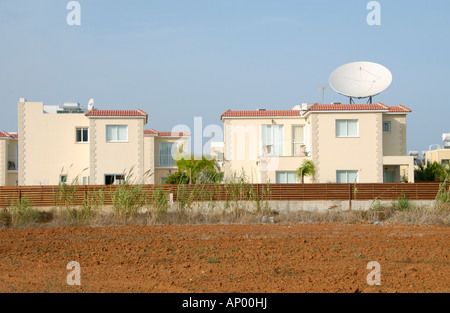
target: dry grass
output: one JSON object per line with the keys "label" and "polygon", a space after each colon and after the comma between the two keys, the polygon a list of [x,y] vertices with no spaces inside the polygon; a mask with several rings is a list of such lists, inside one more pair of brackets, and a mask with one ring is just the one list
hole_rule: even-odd
{"label": "dry grass", "polygon": [[244,209],[181,210],[173,209],[169,210],[163,214],[151,208],[138,212],[127,218],[115,214],[113,210],[98,210],[86,212],[86,208],[52,210],[48,212],[43,212],[26,221],[22,220],[20,224],[12,223],[10,209],[3,209],[0,213],[0,227],[6,228],[45,227],[86,226],[137,225],[189,225],[212,224],[244,224],[275,223],[336,223],[353,224],[362,222],[373,223],[394,223],[435,225],[450,226],[450,209],[437,205],[433,207],[411,207],[406,210],[400,210],[395,205],[377,205],[367,211],[346,211],[333,209],[321,212],[315,211],[304,211],[282,212],[272,211],[258,212],[254,210]]}

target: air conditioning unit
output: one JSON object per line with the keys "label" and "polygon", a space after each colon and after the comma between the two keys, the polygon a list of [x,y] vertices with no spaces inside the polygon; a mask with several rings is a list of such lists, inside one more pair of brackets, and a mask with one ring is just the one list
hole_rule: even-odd
{"label": "air conditioning unit", "polygon": [[302,103],[301,106],[302,111],[305,111],[309,109],[313,104],[314,103]]}

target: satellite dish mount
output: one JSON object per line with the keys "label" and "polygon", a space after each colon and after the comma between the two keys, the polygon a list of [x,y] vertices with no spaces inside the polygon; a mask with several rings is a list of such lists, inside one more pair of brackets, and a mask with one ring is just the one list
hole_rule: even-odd
{"label": "satellite dish mount", "polygon": [[[373,103],[373,96],[371,96],[367,97],[368,101],[367,99],[367,104],[369,104]],[[354,97],[349,96],[351,97],[349,97],[350,102],[348,103],[352,104],[355,104]],[[364,98],[356,98],[359,99],[366,99]]]}

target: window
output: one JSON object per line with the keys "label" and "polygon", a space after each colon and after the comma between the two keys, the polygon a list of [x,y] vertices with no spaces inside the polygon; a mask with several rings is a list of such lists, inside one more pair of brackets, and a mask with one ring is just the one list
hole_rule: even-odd
{"label": "window", "polygon": [[107,125],[106,128],[106,141],[109,142],[124,142],[128,140],[127,131],[127,125]]}
{"label": "window", "polygon": [[276,174],[276,183],[279,184],[293,184],[297,183],[297,177],[295,172],[281,171],[277,171]]}
{"label": "window", "polygon": [[336,137],[358,137],[358,120],[336,120]]}
{"label": "window", "polygon": [[81,184],[84,185],[89,185],[89,176],[81,176]]}
{"label": "window", "polygon": [[343,171],[337,171],[336,178],[337,176],[336,181],[338,183],[357,183],[359,179],[358,175],[358,171],[354,170],[345,170]]}
{"label": "window", "polygon": [[441,164],[444,165],[450,165],[450,159],[442,159]]}
{"label": "window", "polygon": [[59,183],[62,184],[67,184],[68,178],[67,174],[63,174],[65,175],[60,175],[59,179]]}
{"label": "window", "polygon": [[160,143],[159,148],[159,165],[162,166],[168,166],[172,167],[175,166],[175,161],[172,154],[173,153],[177,152],[174,150],[176,146],[176,143]]}
{"label": "window", "polygon": [[305,152],[304,147],[303,126],[293,126],[292,129],[292,151],[293,156],[304,156]]}
{"label": "window", "polygon": [[391,122],[389,121],[385,121],[387,122],[383,122],[383,127],[382,125],[383,133],[390,133],[391,131]]}
{"label": "window", "polygon": [[117,185],[124,184],[125,182],[125,175],[121,174],[113,174],[109,175],[105,175],[105,185]]}
{"label": "window", "polygon": [[18,169],[18,146],[17,144],[15,145],[11,143],[8,143],[8,153],[7,151],[8,159],[8,170],[13,171],[17,171]]}
{"label": "window", "polygon": [[76,142],[79,143],[83,143],[88,142],[88,128],[76,128]]}
{"label": "window", "polygon": [[163,184],[165,184],[166,180],[167,182],[168,177],[163,177],[160,179],[160,183]]}
{"label": "window", "polygon": [[283,135],[284,129],[283,125],[262,125],[262,137],[263,153],[272,156],[283,156]]}

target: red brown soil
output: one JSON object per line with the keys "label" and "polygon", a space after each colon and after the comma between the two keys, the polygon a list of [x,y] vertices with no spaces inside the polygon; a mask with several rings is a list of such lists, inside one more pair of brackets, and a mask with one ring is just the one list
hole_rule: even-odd
{"label": "red brown soil", "polygon": [[[45,228],[0,231],[0,292],[163,292],[188,293],[197,292],[286,293],[323,292],[450,292],[449,227],[390,225],[293,224],[265,224],[261,225],[150,226]],[[65,268],[70,261],[78,261],[81,267],[81,286],[70,286],[65,281],[70,271]],[[381,286],[368,286],[366,278],[370,271],[366,266],[372,260],[381,264]]]}

